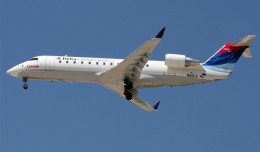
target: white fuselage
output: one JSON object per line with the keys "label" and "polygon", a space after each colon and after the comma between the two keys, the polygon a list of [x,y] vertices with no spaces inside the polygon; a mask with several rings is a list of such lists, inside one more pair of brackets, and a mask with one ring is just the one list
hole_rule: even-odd
{"label": "white fuselage", "polygon": [[[77,57],[59,56],[39,56],[30,60],[17,65],[6,72],[9,74],[16,77],[32,79],[43,80],[59,81],[82,82],[89,82],[100,83],[100,74],[118,65],[124,59],[98,58]],[[165,65],[165,61],[155,61],[149,60],[141,72],[140,80],[133,85],[138,88],[152,87],[167,86],[175,86],[196,84],[201,83],[225,79],[230,75],[230,73],[211,70],[204,67],[201,69],[187,67],[183,68],[171,68]]]}

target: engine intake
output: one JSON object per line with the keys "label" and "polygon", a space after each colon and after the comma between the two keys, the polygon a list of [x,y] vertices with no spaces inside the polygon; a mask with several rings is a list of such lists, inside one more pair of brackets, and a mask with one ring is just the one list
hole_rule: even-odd
{"label": "engine intake", "polygon": [[174,54],[166,54],[165,57],[165,65],[167,65],[169,67],[185,67],[199,65],[200,61],[184,56],[186,55]]}

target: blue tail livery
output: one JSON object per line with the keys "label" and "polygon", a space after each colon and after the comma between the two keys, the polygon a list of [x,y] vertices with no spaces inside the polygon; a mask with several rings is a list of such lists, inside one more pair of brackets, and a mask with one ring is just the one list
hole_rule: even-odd
{"label": "blue tail livery", "polygon": [[202,65],[212,69],[219,70],[224,70],[230,72],[234,69],[234,66],[235,64],[241,56],[242,55],[245,57],[252,57],[251,50],[250,52],[249,45],[251,41],[251,40],[255,38],[255,35],[249,35],[244,38],[236,42],[230,42],[226,44],[211,57]]}

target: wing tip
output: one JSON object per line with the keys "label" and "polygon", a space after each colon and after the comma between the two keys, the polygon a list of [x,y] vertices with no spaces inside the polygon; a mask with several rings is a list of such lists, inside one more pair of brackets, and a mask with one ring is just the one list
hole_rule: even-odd
{"label": "wing tip", "polygon": [[156,112],[159,106],[160,102],[160,101],[158,101],[158,103],[157,101],[153,107]]}
{"label": "wing tip", "polygon": [[164,32],[166,28],[164,26],[158,34],[157,34],[155,38],[162,38],[164,34]]}

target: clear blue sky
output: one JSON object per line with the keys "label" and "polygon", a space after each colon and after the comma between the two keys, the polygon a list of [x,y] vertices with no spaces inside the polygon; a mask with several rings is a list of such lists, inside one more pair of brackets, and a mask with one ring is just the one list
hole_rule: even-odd
{"label": "clear blue sky", "polygon": [[[259,84],[259,54],[260,48],[259,44],[260,31],[259,33],[260,6],[258,0],[220,0],[214,1],[204,0],[196,1],[170,0],[158,1],[154,0],[130,1],[44,0],[2,0],[0,5],[1,15],[1,61],[1,141],[1,152],[76,152],[121,151],[128,152],[139,151],[160,152],[164,151],[185,152],[255,152],[259,151]],[[163,60],[166,53],[179,53],[204,61],[227,42],[237,40],[248,34],[254,34],[258,36],[253,42],[251,48],[255,58],[249,59],[241,58],[238,63],[231,77],[224,81],[183,87],[165,87],[141,90],[141,96],[152,103],[158,100],[162,102],[158,112],[152,113],[144,112],[112,92],[96,84],[37,81],[29,81],[29,89],[25,91],[22,87],[22,80],[7,75],[5,71],[17,64],[37,55],[62,55],[117,58],[124,58],[145,41],[155,35],[163,26],[167,27],[163,40],[153,53],[150,59]]]}

